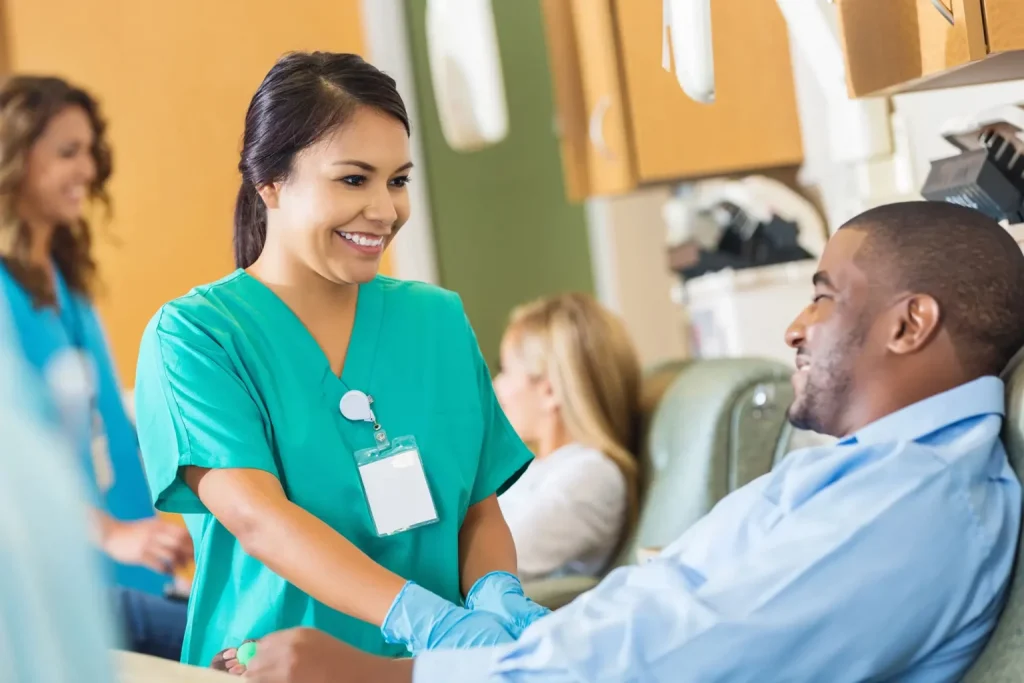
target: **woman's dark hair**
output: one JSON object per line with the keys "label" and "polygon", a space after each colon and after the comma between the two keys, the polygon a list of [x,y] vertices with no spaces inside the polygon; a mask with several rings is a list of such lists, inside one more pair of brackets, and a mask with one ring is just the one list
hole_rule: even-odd
{"label": "woman's dark hair", "polygon": [[[88,116],[94,136],[91,152],[95,165],[96,174],[90,189],[90,197],[105,204],[109,212],[110,201],[105,189],[112,170],[111,153],[105,136],[106,126],[96,101],[89,93],[57,77],[15,76],[4,81],[0,88],[0,257],[13,277],[28,291],[34,303],[40,306],[56,304],[56,294],[48,274],[30,261],[31,231],[17,212],[18,199],[25,178],[27,161],[30,152],[53,118],[69,107],[80,107]],[[59,224],[52,235],[51,254],[57,268],[72,291],[87,297],[91,296],[96,273],[96,265],[91,252],[91,231],[87,221],[81,219],[74,224]]]}
{"label": "woman's dark hair", "polygon": [[297,154],[346,121],[358,107],[363,106],[379,110],[396,118],[410,131],[408,116],[394,80],[356,55],[324,52],[298,52],[284,55],[267,74],[251,101],[247,112],[239,168],[242,178],[234,215],[234,249],[236,266],[247,269],[260,256],[266,239],[267,219],[266,208],[256,188],[287,178]]}

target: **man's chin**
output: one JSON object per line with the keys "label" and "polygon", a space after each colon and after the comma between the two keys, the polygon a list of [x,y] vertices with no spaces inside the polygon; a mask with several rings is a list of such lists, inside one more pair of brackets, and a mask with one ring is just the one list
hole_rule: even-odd
{"label": "man's chin", "polygon": [[790,424],[795,428],[807,431],[818,431],[815,427],[815,422],[811,416],[796,403],[794,403],[787,412],[787,418]]}

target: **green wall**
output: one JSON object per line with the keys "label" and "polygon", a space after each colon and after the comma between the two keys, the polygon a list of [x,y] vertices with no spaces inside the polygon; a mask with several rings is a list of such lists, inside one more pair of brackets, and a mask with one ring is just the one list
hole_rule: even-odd
{"label": "green wall", "polygon": [[449,148],[440,129],[427,59],[424,0],[407,0],[406,5],[419,108],[418,136],[424,152],[432,221],[441,285],[460,293],[487,360],[496,365],[501,334],[511,307],[538,296],[569,290],[593,292],[593,282],[583,206],[570,204],[565,198],[558,142],[554,133],[554,109],[540,4],[537,0],[497,0],[493,1],[509,111],[509,135],[502,143],[475,153],[458,153]]}

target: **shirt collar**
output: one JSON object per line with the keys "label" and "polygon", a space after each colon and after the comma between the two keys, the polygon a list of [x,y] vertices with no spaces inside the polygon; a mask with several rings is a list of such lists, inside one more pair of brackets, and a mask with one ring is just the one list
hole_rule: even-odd
{"label": "shirt collar", "polygon": [[970,418],[992,414],[1005,415],[1005,386],[999,378],[992,376],[985,376],[914,404],[871,423],[854,434],[841,440],[840,445],[857,443],[868,444],[896,441],[913,441],[929,435],[945,427]]}

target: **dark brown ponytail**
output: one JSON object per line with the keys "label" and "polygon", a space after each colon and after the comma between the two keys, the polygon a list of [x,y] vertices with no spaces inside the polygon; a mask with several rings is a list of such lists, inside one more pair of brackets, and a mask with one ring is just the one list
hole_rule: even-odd
{"label": "dark brown ponytail", "polygon": [[237,195],[234,216],[234,235],[233,242],[236,267],[243,268],[248,268],[257,260],[263,249],[266,237],[266,210],[265,205],[252,184],[243,180]]}

